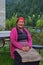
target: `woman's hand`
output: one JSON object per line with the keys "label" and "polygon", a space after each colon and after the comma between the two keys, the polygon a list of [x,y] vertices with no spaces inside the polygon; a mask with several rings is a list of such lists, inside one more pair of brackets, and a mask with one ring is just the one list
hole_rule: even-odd
{"label": "woman's hand", "polygon": [[27,46],[28,47],[23,47],[22,50],[25,51],[29,51],[30,48]]}
{"label": "woman's hand", "polygon": [[26,51],[26,47],[22,47],[22,50],[25,51]]}
{"label": "woman's hand", "polygon": [[26,48],[26,51],[29,51],[30,49],[30,47],[28,45]]}

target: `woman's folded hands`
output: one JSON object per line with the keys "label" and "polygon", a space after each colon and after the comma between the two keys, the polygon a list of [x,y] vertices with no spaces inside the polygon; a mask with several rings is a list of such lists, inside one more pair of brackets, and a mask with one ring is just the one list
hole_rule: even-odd
{"label": "woman's folded hands", "polygon": [[24,47],[22,47],[22,50],[27,52],[28,50],[29,52],[30,47],[28,46]]}

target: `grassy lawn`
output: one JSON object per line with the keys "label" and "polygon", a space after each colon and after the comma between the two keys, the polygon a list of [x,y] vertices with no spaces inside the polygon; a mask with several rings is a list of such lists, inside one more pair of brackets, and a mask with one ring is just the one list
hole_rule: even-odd
{"label": "grassy lawn", "polygon": [[13,65],[14,61],[14,59],[13,61],[10,57],[9,47],[5,47],[7,48],[1,48],[0,51],[0,65]]}
{"label": "grassy lawn", "polygon": [[7,52],[5,53],[1,53],[0,56],[0,65],[13,65],[13,61],[10,57],[9,53]]}
{"label": "grassy lawn", "polygon": [[[0,52],[0,65],[15,65],[13,64],[14,62],[15,61],[10,58],[10,53],[8,52],[9,48],[7,46],[6,49],[4,47],[4,51],[1,47]],[[40,51],[40,52],[43,57],[43,51],[42,53],[43,50]],[[43,65],[43,61],[42,62],[41,60],[40,65]]]}

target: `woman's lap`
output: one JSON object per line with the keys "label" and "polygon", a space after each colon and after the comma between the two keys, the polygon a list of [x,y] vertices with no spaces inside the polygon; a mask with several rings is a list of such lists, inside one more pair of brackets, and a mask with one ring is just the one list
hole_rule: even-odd
{"label": "woman's lap", "polygon": [[22,60],[21,56],[16,52],[18,51],[15,51],[14,54],[15,54],[14,65],[39,65],[39,61],[33,62],[27,62],[23,63]]}

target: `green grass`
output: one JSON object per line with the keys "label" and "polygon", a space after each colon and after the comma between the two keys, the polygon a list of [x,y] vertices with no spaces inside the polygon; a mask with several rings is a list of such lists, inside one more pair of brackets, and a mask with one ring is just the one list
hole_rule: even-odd
{"label": "green grass", "polygon": [[10,57],[10,55],[7,51],[6,53],[1,53],[0,56],[0,65],[13,65],[13,61]]}
{"label": "green grass", "polygon": [[[10,58],[10,53],[9,51],[8,53],[9,49],[8,47],[4,48],[1,48],[0,51],[0,65],[15,65],[13,64],[14,62],[15,61]],[[43,50],[40,51],[40,52],[43,57]],[[40,65],[43,65],[43,61],[42,62],[41,60]]]}
{"label": "green grass", "polygon": [[[43,49],[39,51],[41,52],[40,53],[43,58]],[[41,60],[40,65],[43,65],[43,61],[42,62]]]}
{"label": "green grass", "polygon": [[9,47],[8,46],[5,48],[1,48],[0,51],[0,65],[13,65],[14,61],[14,59],[13,61],[10,57]]}

